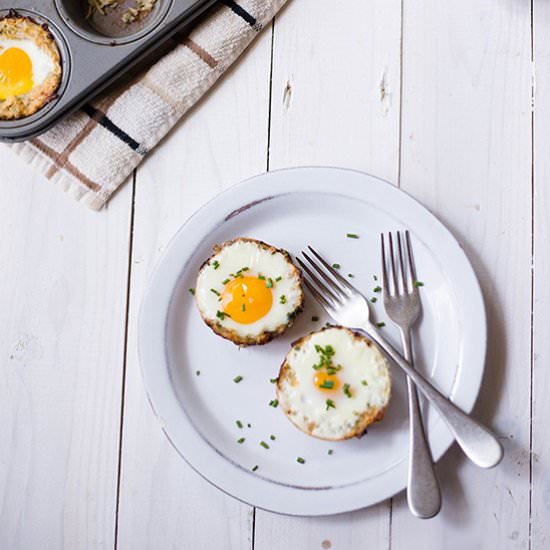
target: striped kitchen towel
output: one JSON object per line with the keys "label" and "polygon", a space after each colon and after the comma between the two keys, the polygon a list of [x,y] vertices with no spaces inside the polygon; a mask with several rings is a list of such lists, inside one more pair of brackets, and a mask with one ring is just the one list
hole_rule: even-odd
{"label": "striped kitchen towel", "polygon": [[102,208],[116,189],[124,182],[146,155],[176,123],[205,93],[237,58],[287,0],[221,0],[220,5],[216,6],[200,24],[168,53],[131,83],[110,94],[95,100],[59,123],[53,128],[40,136],[29,141],[10,145],[13,149],[75,199],[96,210]]}

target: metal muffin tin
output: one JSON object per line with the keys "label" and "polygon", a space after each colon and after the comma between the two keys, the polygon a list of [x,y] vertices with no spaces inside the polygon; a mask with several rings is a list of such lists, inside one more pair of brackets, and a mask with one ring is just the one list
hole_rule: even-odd
{"label": "metal muffin tin", "polygon": [[54,37],[60,52],[62,63],[62,78],[57,94],[34,115],[15,120],[0,120],[0,141],[22,141],[36,136],[50,128],[64,116],[75,110],[155,50],[173,34],[185,28],[218,0],[157,0],[153,11],[141,20],[128,24],[122,22],[121,15],[127,8],[135,5],[135,0],[119,0],[117,8],[104,15],[97,13],[86,19],[88,1],[82,0],[0,0],[0,18],[12,13],[29,17],[40,24],[46,24]]}

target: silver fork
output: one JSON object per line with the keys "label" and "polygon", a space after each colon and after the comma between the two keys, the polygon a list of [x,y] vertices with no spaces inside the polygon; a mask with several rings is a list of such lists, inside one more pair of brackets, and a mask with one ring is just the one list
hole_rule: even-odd
{"label": "silver fork", "polygon": [[306,252],[302,252],[310,267],[298,258],[298,261],[313,283],[306,279],[305,283],[313,295],[335,321],[344,326],[362,330],[385,351],[395,364],[399,366],[415,384],[444,419],[457,442],[467,456],[478,466],[488,468],[497,465],[502,457],[502,447],[494,435],[486,428],[461,410],[435,388],[417,371],[409,363],[381,334],[369,319],[369,307],[366,298],[323,259],[310,245],[309,250],[317,261],[313,260]]}
{"label": "silver fork", "polygon": [[[385,311],[390,320],[399,328],[405,358],[414,367],[411,338],[411,328],[417,320],[421,310],[420,296],[416,283],[416,275],[409,232],[405,231],[406,254],[404,254],[401,234],[396,232],[397,254],[394,253],[392,233],[388,234],[389,254],[387,254],[383,233],[381,237],[381,251],[383,298]],[[441,508],[441,495],[430,452],[426,439],[416,388],[411,379],[407,378],[409,412],[409,462],[407,492],[408,507],[414,515],[423,518],[430,518],[435,516]],[[390,277],[388,277],[387,266],[389,267]],[[396,273],[400,272],[400,281]],[[389,263],[385,260],[389,255]],[[397,255],[397,268],[395,260]]]}

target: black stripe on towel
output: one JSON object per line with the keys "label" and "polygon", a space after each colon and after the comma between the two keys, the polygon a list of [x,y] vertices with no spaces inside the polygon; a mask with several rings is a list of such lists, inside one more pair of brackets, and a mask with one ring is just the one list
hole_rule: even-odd
{"label": "black stripe on towel", "polygon": [[114,123],[106,114],[90,105],[89,104],[82,106],[82,110],[99,124],[111,132],[115,136],[130,147],[133,150],[137,152],[141,155],[145,155],[147,152],[146,148],[141,145]]}
{"label": "black stripe on towel", "polygon": [[252,27],[256,30],[260,30],[262,26],[257,23],[257,19],[248,12],[242,7],[233,0],[223,0],[221,2],[231,9],[235,14],[239,16],[245,21]]}

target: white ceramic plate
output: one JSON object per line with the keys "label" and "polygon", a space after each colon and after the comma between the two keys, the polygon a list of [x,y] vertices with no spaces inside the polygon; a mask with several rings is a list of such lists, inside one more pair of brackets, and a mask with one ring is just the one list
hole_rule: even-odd
{"label": "white ceramic plate", "polygon": [[[276,393],[272,383],[292,340],[320,326],[328,319],[309,295],[305,310],[288,333],[268,345],[241,349],[215,335],[202,321],[188,289],[194,287],[198,267],[210,255],[212,245],[239,236],[258,238],[297,255],[309,243],[354,276],[353,282],[369,297],[374,296],[375,276],[380,274],[379,233],[406,228],[411,232],[419,279],[426,283],[422,290],[423,314],[416,328],[416,365],[462,408],[470,412],[477,396],[484,367],[486,340],[486,319],[479,285],[465,254],[449,232],[428,210],[402,191],[374,177],[354,171],[328,168],[301,168],[273,172],[253,178],[222,193],[196,213],[176,234],[157,268],[142,304],[139,332],[140,357],[145,386],[162,428],[176,449],[195,470],[220,489],[247,503],[280,513],[296,515],[322,515],[339,513],[365,507],[394,495],[406,486],[408,438],[405,380],[398,368],[393,367],[393,394],[385,419],[360,439],[332,443],[312,438],[295,429],[280,410],[267,405]],[[434,458],[438,460],[452,442],[451,434],[437,414],[426,406],[425,419]],[[372,308],[374,318],[387,322],[380,299]],[[384,331],[397,343],[396,331],[388,321]],[[346,238],[347,233],[359,233],[360,239]],[[244,378],[238,385],[232,381],[238,374]],[[269,450],[259,445],[262,440],[269,444]],[[235,422],[239,419],[245,426],[240,430]],[[297,456],[305,458],[305,464],[297,463]],[[239,437],[247,438],[244,444],[236,443]],[[316,314],[322,319],[318,322],[311,321]]]}

